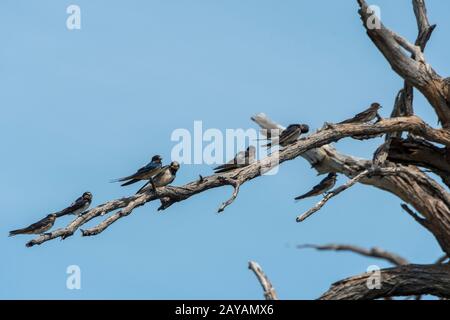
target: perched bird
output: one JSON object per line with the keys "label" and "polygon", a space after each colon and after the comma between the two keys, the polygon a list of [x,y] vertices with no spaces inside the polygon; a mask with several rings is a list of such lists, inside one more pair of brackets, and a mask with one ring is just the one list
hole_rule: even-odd
{"label": "perched bird", "polygon": [[301,200],[310,197],[322,194],[333,188],[336,182],[337,178],[337,174],[333,172],[328,174],[326,178],[325,178],[317,185],[313,187],[313,189],[305,194],[295,198],[295,200]]}
{"label": "perched bird", "polygon": [[214,167],[215,173],[221,173],[229,171],[247,166],[255,161],[256,152],[256,148],[253,146],[249,146],[245,151],[241,151],[230,161],[225,164],[219,166],[215,168]]}
{"label": "perched bird", "polygon": [[56,214],[50,214],[46,216],[46,217],[39,221],[25,228],[16,230],[10,231],[9,236],[12,236],[20,234],[41,234],[49,230],[53,226],[55,221],[56,221]]}
{"label": "perched bird", "polygon": [[159,173],[149,179],[150,181],[145,184],[137,193],[140,193],[144,191],[151,190],[155,187],[162,187],[167,185],[171,183],[175,180],[177,171],[179,170],[180,166],[179,162],[173,161],[170,165],[162,167]]}
{"label": "perched bird", "polygon": [[86,192],[68,207],[61,211],[56,213],[57,217],[59,217],[70,214],[75,215],[79,215],[88,209],[91,204],[93,196],[90,192]]}
{"label": "perched bird", "polygon": [[154,155],[149,163],[145,166],[141,168],[134,174],[126,177],[115,180],[112,182],[126,182],[120,186],[125,186],[133,184],[142,180],[148,180],[158,174],[162,169],[162,158],[158,155]]}
{"label": "perched bird", "polygon": [[275,139],[274,137],[270,137],[271,141],[266,145],[269,149],[270,148],[275,145],[279,144],[280,146],[285,147],[296,142],[300,136],[301,134],[308,133],[309,131],[309,126],[305,124],[290,124],[285,130],[281,131],[280,136]]}
{"label": "perched bird", "polygon": [[377,111],[381,108],[382,108],[380,104],[378,103],[372,103],[370,107],[366,110],[362,112],[357,114],[352,118],[339,123],[338,124],[362,123],[369,122],[376,118],[381,121],[381,118]]}

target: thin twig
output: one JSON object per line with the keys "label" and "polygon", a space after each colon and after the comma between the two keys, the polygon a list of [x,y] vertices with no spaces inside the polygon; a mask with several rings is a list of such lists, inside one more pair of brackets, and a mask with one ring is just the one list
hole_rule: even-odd
{"label": "thin twig", "polygon": [[405,265],[409,263],[406,259],[398,255],[384,250],[380,248],[375,247],[368,249],[351,245],[340,244],[318,245],[307,244],[296,246],[300,249],[307,248],[312,248],[317,250],[326,251],[347,251],[352,252],[368,257],[376,258],[385,260],[396,266]]}
{"label": "thin twig", "polygon": [[263,271],[259,264],[253,261],[249,261],[249,269],[253,271],[256,276],[262,287],[264,292],[264,296],[266,300],[279,300],[275,290],[272,285],[270,281],[266,275]]}

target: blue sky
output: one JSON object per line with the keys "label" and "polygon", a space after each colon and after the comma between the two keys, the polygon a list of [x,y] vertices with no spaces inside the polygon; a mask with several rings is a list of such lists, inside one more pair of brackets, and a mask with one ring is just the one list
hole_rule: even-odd
{"label": "blue sky", "polygon": [[[385,267],[386,263],[343,253],[322,253],[295,249],[296,244],[340,242],[366,246],[376,245],[398,253],[416,263],[428,263],[440,256],[440,250],[432,237],[400,209],[400,199],[367,186],[357,186],[333,200],[316,215],[302,224],[295,223],[295,217],[315,203],[318,198],[295,203],[293,198],[321,180],[302,158],[284,164],[277,175],[259,178],[244,185],[237,200],[221,215],[216,214],[217,206],[230,196],[230,188],[210,190],[161,212],[156,212],[157,203],[149,203],[96,237],[82,238],[78,234],[62,242],[57,240],[29,249],[24,246],[30,236],[6,237],[9,230],[25,226],[65,206],[87,189],[94,194],[94,205],[133,193],[137,188],[122,188],[108,180],[130,173],[158,153],[168,160],[173,146],[170,136],[176,127],[192,130],[195,119],[203,121],[204,128],[254,128],[249,117],[262,111],[281,123],[306,122],[315,130],[325,122],[343,120],[377,100],[386,107],[381,113],[388,117],[395,96],[402,83],[366,36],[357,13],[356,1],[247,0],[133,1],[41,1],[3,0],[0,4],[1,37],[0,64],[0,141],[2,148],[0,186],[3,202],[0,226],[2,252],[0,298],[52,299],[261,299],[262,291],[255,277],[246,267],[249,260],[257,260],[270,277],[282,299],[305,299],[318,297],[335,280],[363,272],[373,263]],[[450,2],[441,0],[428,0],[430,20],[438,26],[427,50],[427,59],[443,76],[450,72],[448,34]],[[378,0],[383,22],[411,40],[416,37],[416,25],[409,0],[394,1]],[[371,156],[379,141],[364,143],[347,140],[337,144],[340,150],[364,157]],[[175,184],[180,185],[212,172],[207,165],[190,165],[181,167]],[[66,27],[66,7],[73,3],[81,7],[82,30],[69,31]],[[66,289],[66,267],[74,264],[81,267],[82,290]],[[437,120],[426,101],[418,93],[415,105],[418,114],[434,125]],[[64,226],[71,218],[65,217],[57,221],[56,227]]]}

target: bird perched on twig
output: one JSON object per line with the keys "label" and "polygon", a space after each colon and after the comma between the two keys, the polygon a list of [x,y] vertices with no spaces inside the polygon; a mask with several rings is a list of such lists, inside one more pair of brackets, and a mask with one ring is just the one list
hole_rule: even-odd
{"label": "bird perched on twig", "polygon": [[308,133],[309,131],[309,126],[305,124],[290,124],[285,130],[281,131],[279,137],[271,137],[271,142],[269,142],[266,146],[269,148],[276,145],[281,145],[279,146],[285,147],[296,142],[302,133],[303,134]]}
{"label": "bird perched on twig", "polygon": [[113,182],[126,182],[120,185],[122,186],[127,186],[133,184],[142,180],[148,180],[158,174],[162,169],[162,159],[160,155],[156,155],[152,157],[150,164],[149,162],[146,166],[141,168],[135,173],[132,175],[112,181]]}
{"label": "bird perched on twig", "polygon": [[168,185],[174,181],[176,177],[176,174],[180,167],[180,163],[173,161],[170,165],[162,167],[158,174],[150,178],[148,182],[140,189],[138,190],[137,194],[146,191],[153,190],[154,188],[161,187]]}
{"label": "bird perched on twig", "polygon": [[61,211],[56,213],[56,216],[59,217],[70,214],[73,215],[79,215],[88,209],[91,204],[93,196],[90,192],[84,192],[82,196],[77,199],[68,207]]}
{"label": "bird perched on twig", "polygon": [[276,123],[270,119],[263,113],[260,113],[251,117],[251,120],[257,123],[262,129],[261,134],[266,137],[266,140],[272,140],[265,146],[270,147],[278,145],[285,147],[297,141],[301,134],[308,133],[309,131],[309,126],[305,124],[294,124],[290,125],[286,128]]}
{"label": "bird perched on twig", "polygon": [[335,186],[337,178],[337,174],[333,172],[330,172],[318,185],[314,186],[312,190],[303,195],[296,197],[295,200],[301,200],[310,197],[315,196],[326,193],[328,191]]}
{"label": "bird perched on twig", "polygon": [[362,112],[357,114],[353,117],[337,124],[363,123],[368,122],[369,122],[376,118],[379,122],[381,120],[381,116],[378,114],[378,110],[383,107],[380,104],[375,102],[376,103],[372,103],[370,107],[366,110]]}
{"label": "bird perched on twig", "polygon": [[9,236],[12,236],[22,234],[41,234],[51,229],[54,224],[56,220],[56,214],[49,214],[44,218],[37,222],[25,228],[16,230],[10,231]]}
{"label": "bird perched on twig", "polygon": [[230,171],[238,168],[242,168],[251,164],[255,161],[256,153],[256,148],[253,146],[249,146],[245,151],[241,151],[235,155],[234,159],[233,159],[225,164],[218,166],[215,169],[214,167],[215,173],[221,173]]}
{"label": "bird perched on twig", "polygon": [[251,117],[251,120],[258,124],[261,128],[261,134],[267,138],[267,139],[271,139],[279,136],[282,131],[286,128],[276,123],[267,117],[267,115],[263,113],[260,113],[256,115]]}

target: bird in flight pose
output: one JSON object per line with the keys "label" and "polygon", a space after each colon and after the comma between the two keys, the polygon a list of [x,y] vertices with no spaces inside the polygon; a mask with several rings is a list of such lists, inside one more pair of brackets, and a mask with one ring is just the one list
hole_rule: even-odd
{"label": "bird in flight pose", "polygon": [[368,122],[369,122],[376,118],[379,122],[381,120],[381,116],[378,113],[378,109],[382,108],[380,104],[375,102],[376,103],[372,103],[370,107],[364,111],[355,115],[354,117],[346,120],[339,123],[337,124],[363,123]]}
{"label": "bird in flight pose", "polygon": [[225,164],[219,166],[215,168],[214,167],[215,173],[221,173],[230,171],[235,169],[244,167],[249,165],[255,161],[256,152],[256,148],[253,146],[249,146],[245,151],[241,151],[230,161]]}
{"label": "bird in flight pose", "polygon": [[337,174],[333,172],[327,175],[318,185],[314,186],[312,190],[303,195],[296,197],[295,200],[301,200],[310,197],[315,196],[326,193],[328,191],[335,186],[337,178]]}
{"label": "bird in flight pose", "polygon": [[68,207],[61,211],[56,213],[56,216],[59,217],[66,215],[72,214],[73,215],[79,215],[88,209],[91,204],[93,196],[90,192],[86,192]]}
{"label": "bird in flight pose", "polygon": [[115,180],[112,182],[125,182],[120,186],[127,186],[133,184],[142,180],[148,180],[158,174],[162,169],[162,158],[158,155],[154,155],[149,163],[145,166],[141,168],[135,173],[132,175]]}
{"label": "bird in flight pose", "polygon": [[21,234],[41,234],[51,229],[54,224],[56,220],[56,214],[49,214],[44,218],[37,222],[25,228],[16,230],[10,231],[9,236],[13,236]]}
{"label": "bird in flight pose", "polygon": [[173,161],[168,165],[161,168],[159,172],[154,177],[150,177],[149,180],[137,193],[141,193],[145,191],[153,190],[153,187],[157,188],[158,187],[162,187],[168,185],[174,181],[176,177],[176,174],[180,167],[180,163]]}

